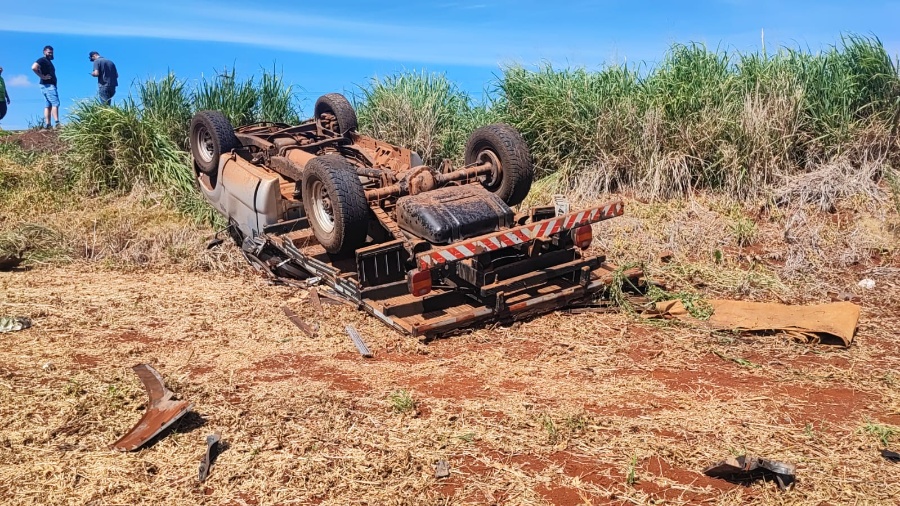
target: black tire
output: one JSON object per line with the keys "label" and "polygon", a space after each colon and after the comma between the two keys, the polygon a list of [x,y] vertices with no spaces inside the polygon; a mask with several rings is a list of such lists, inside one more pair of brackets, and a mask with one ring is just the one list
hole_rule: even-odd
{"label": "black tire", "polygon": [[363,186],[353,166],[341,155],[320,155],[308,162],[303,171],[301,187],[304,209],[310,224],[317,239],[327,252],[334,254],[350,253],[365,244],[368,230],[369,210]]}
{"label": "black tire", "polygon": [[241,145],[234,133],[234,129],[229,120],[219,111],[204,110],[196,113],[191,121],[190,132],[190,138],[191,152],[195,162],[200,171],[209,175],[215,175],[218,169],[220,156],[237,148]]}
{"label": "black tire", "polygon": [[530,191],[534,175],[534,169],[529,149],[519,132],[509,125],[498,123],[479,128],[471,134],[467,142],[465,152],[465,163],[488,162],[499,164],[493,175],[482,181],[484,187],[497,195],[511,207],[522,202]]}
{"label": "black tire", "polygon": [[350,132],[355,131],[358,126],[358,121],[356,113],[349,101],[341,93],[329,93],[318,98],[314,108],[314,114],[316,121],[322,122],[322,115],[328,113],[333,114],[338,125],[332,130],[343,136]]}

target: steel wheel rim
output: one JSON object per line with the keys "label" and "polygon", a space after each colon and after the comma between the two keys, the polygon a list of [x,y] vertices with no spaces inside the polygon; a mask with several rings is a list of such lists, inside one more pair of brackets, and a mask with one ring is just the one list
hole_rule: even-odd
{"label": "steel wheel rim", "polygon": [[202,160],[207,163],[213,161],[214,149],[214,145],[211,133],[206,128],[201,126],[197,129],[196,137],[197,153]]}
{"label": "steel wheel rim", "polygon": [[502,167],[499,158],[492,150],[486,149],[478,153],[476,160],[480,163],[491,163],[492,169],[490,176],[481,176],[481,180],[484,186],[489,189],[494,190],[499,187],[502,177]]}
{"label": "steel wheel rim", "polygon": [[324,233],[330,234],[334,231],[335,223],[331,201],[328,195],[327,189],[321,181],[314,181],[311,187],[311,193],[313,197],[313,213],[317,223]]}

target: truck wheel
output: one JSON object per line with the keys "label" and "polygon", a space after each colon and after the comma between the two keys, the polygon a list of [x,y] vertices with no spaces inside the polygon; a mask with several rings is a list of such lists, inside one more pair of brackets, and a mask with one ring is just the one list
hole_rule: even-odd
{"label": "truck wheel", "polygon": [[234,133],[233,127],[228,119],[219,111],[204,110],[196,113],[191,121],[190,130],[190,142],[192,155],[200,171],[209,175],[216,174],[219,164],[219,159],[221,155],[241,146],[241,145]]}
{"label": "truck wheel", "polygon": [[474,163],[491,163],[494,167],[493,173],[481,181],[484,187],[497,195],[511,207],[522,202],[530,190],[534,174],[534,170],[529,150],[522,136],[513,127],[500,123],[480,127],[471,134],[467,142],[465,152],[465,161],[467,165]]}
{"label": "truck wheel", "polygon": [[368,230],[369,209],[362,184],[353,166],[345,159],[339,155],[323,155],[315,158],[308,162],[303,171],[301,187],[303,204],[308,219],[316,238],[326,251],[333,254],[352,252],[362,246],[365,242]]}
{"label": "truck wheel", "polygon": [[352,131],[356,130],[358,126],[358,121],[357,116],[350,102],[341,93],[329,93],[318,98],[314,108],[314,113],[315,119],[321,123],[323,114],[329,114],[333,115],[337,125],[332,125],[329,129],[343,136]]}

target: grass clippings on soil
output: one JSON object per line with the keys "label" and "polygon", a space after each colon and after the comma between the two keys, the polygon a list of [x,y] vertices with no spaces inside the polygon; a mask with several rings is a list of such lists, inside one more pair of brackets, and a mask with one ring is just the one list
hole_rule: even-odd
{"label": "grass clippings on soil", "polygon": [[[856,343],[850,348],[800,345],[783,336],[751,337],[676,327],[655,327],[620,314],[547,315],[507,328],[483,329],[426,344],[393,332],[378,321],[348,307],[327,305],[316,314],[304,289],[272,285],[251,274],[123,272],[76,264],[0,274],[1,312],[31,317],[35,327],[5,336],[0,352],[0,495],[3,503],[88,504],[157,503],[270,504],[435,504],[712,503],[805,504],[862,502],[888,504],[900,494],[893,467],[877,455],[884,435],[865,428],[900,426],[900,361],[891,321],[866,311]],[[130,367],[143,361],[154,365],[179,397],[194,402],[194,411],[151,445],[134,453],[116,453],[107,448],[139,418],[147,398]],[[743,451],[798,465],[798,487],[785,495],[762,481],[745,488],[703,476],[700,471],[713,462]],[[207,433],[220,432],[227,446],[204,484],[195,477]],[[348,323],[360,330],[376,357],[361,359],[343,330]],[[309,339],[282,314],[283,305],[320,327],[316,339]],[[451,465],[449,478],[434,478],[434,465],[444,459]],[[722,357],[740,357],[755,368]]]}
{"label": "grass clippings on soil", "polygon": [[[639,321],[629,314],[550,314],[508,327],[484,328],[427,344],[394,332],[377,320],[345,305],[312,306],[306,289],[273,285],[252,274],[233,244],[207,251],[203,245],[212,230],[178,216],[149,188],[64,202],[34,200],[41,186],[27,184],[3,207],[5,245],[26,252],[25,268],[0,274],[0,314],[31,318],[33,328],[2,335],[0,365],[0,504],[186,504],[674,504],[891,503],[900,493],[893,468],[877,452],[898,444],[895,428],[900,426],[900,365],[895,308],[900,301],[900,265],[896,256],[897,213],[894,208],[844,198],[827,214],[810,204],[782,207],[744,204],[702,194],[665,203],[626,198],[626,215],[595,226],[595,248],[620,266],[639,265],[668,291],[702,305],[703,297],[825,303],[835,293],[850,294],[863,306],[859,332],[851,348],[798,344],[785,335],[751,336]],[[194,404],[194,410],[146,448],[125,455],[107,448],[138,420],[147,398],[131,367],[144,361],[159,370],[171,390]],[[711,463],[745,452],[798,465],[798,487],[784,495],[766,482],[740,487],[700,474]],[[225,447],[206,482],[196,480],[206,434],[220,432]],[[362,359],[344,330],[349,324],[359,330],[375,357]],[[311,339],[283,315],[286,306],[318,331]],[[17,203],[35,202],[40,229],[32,228]],[[448,461],[450,477],[435,478],[435,463]],[[874,279],[876,291],[857,286],[860,278]]]}

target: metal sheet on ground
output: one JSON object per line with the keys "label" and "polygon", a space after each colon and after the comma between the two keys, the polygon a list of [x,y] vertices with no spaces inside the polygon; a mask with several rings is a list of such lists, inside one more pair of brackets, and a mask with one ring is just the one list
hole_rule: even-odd
{"label": "metal sheet on ground", "polygon": [[115,449],[122,451],[132,451],[142,446],[192,409],[193,405],[189,402],[184,400],[171,400],[175,393],[165,387],[162,377],[150,364],[138,364],[132,368],[142,382],[148,394],[149,400],[147,409],[136,425],[111,446]]}

